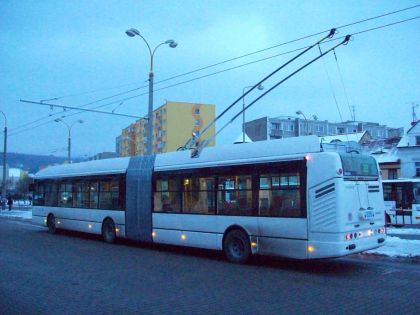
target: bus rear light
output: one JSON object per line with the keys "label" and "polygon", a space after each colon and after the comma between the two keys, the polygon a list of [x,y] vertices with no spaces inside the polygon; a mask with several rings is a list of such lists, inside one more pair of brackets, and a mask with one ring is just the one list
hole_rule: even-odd
{"label": "bus rear light", "polygon": [[347,233],[345,236],[346,241],[347,240],[350,240],[351,238],[351,234]]}
{"label": "bus rear light", "polygon": [[306,155],[305,158],[306,161],[309,161],[313,158],[309,155]]}
{"label": "bus rear light", "polygon": [[386,231],[385,227],[382,227],[378,229],[378,233],[381,234],[385,234],[386,232]]}

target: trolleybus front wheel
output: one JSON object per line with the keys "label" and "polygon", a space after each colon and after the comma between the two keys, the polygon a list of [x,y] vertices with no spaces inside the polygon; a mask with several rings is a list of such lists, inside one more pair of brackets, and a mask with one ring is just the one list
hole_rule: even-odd
{"label": "trolleybus front wheel", "polygon": [[49,233],[53,233],[52,234],[56,232],[56,228],[55,217],[53,214],[49,214],[47,218],[47,225]]}
{"label": "trolleybus front wheel", "polygon": [[223,249],[226,257],[230,262],[244,264],[250,258],[251,252],[250,246],[249,239],[246,233],[239,229],[235,229],[228,232],[224,240],[223,245]]}
{"label": "trolleybus front wheel", "polygon": [[108,218],[103,222],[102,227],[102,234],[103,240],[107,243],[112,243],[115,241],[116,237],[115,225],[112,219]]}

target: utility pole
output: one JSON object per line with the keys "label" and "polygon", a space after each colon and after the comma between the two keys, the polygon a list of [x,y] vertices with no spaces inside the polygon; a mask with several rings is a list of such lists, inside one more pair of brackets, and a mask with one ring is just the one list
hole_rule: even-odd
{"label": "utility pole", "polygon": [[410,103],[412,104],[412,122],[416,122],[417,121],[416,108],[419,107],[419,104],[415,104],[414,102]]}
{"label": "utility pole", "polygon": [[356,119],[355,111],[355,107],[353,104],[352,108],[353,116],[353,120],[355,123]]}
{"label": "utility pole", "polygon": [[83,124],[81,123],[85,122],[82,120],[78,120],[74,122],[71,124],[66,123],[65,121],[60,118],[53,120],[58,123],[59,122],[63,123],[68,129],[68,145],[67,149],[68,153],[68,163],[70,164],[72,163],[71,158],[71,130],[73,126],[77,123]]}
{"label": "utility pole", "polygon": [[6,174],[7,156],[7,118],[4,112],[0,110],[0,111],[4,117],[5,121],[4,134],[4,142],[3,161],[3,169],[2,188],[2,198],[6,198],[7,188]]}

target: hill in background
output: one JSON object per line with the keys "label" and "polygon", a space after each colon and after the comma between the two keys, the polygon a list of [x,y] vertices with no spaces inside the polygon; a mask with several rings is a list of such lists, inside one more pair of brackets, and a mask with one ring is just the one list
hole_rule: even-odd
{"label": "hill in background", "polygon": [[[44,155],[38,155],[15,153],[7,153],[7,163],[9,166],[9,168],[19,168],[29,172],[30,173],[35,173],[44,168],[48,166],[59,164],[63,164],[67,159],[66,157],[60,157],[49,155],[50,156]],[[4,164],[3,163],[3,154],[1,151],[0,156],[0,165]]]}

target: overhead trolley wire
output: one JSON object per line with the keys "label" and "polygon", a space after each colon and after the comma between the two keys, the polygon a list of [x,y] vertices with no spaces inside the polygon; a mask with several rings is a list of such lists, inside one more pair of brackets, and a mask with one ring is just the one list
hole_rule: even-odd
{"label": "overhead trolley wire", "polygon": [[[240,56],[229,59],[207,66],[200,68],[181,74],[162,80],[155,82],[155,85],[177,78],[213,67],[232,61],[242,58],[265,51],[285,45],[305,39],[324,33],[326,31],[315,33],[292,40],[275,45],[271,46],[267,48],[256,51]],[[350,23],[337,27],[336,29],[344,28],[350,26],[362,23],[380,18],[398,13],[420,7],[420,3],[419,5],[417,5],[390,12],[369,18]],[[149,85],[144,85],[139,87],[125,91],[81,105],[80,107],[86,106],[129,93],[146,87]],[[88,92],[84,92],[77,94],[73,94],[65,96],[50,98],[43,101],[58,100],[65,97],[70,96],[75,96],[90,93]],[[51,116],[49,115],[30,123],[32,122],[27,123],[24,125],[14,128],[17,129],[29,125],[43,119],[49,118]],[[263,60],[275,57],[273,56]],[[280,54],[275,56],[282,55]],[[177,84],[172,86],[179,85]]]}
{"label": "overhead trolley wire", "polygon": [[[325,36],[319,40],[315,43],[309,46],[303,51],[298,54],[288,61],[280,66],[272,72],[256,83],[245,93],[244,93],[232,103],[217,116],[201,131],[201,134],[204,134],[210,127],[214,125],[216,121],[220,119],[223,116],[236,104],[255,89],[278,72],[309,51],[314,47],[329,38],[331,38],[336,34],[336,29],[334,28],[329,31],[329,34]],[[184,146],[183,146],[178,149],[185,149],[191,146],[195,140],[194,136],[187,141]],[[271,89],[262,95],[265,95],[273,89]]]}
{"label": "overhead trolley wire", "polygon": [[[222,131],[238,117],[245,111],[255,104],[258,101],[273,90],[293,76],[302,70],[316,61],[329,53],[338,47],[342,45],[347,45],[352,35],[346,35],[343,41],[339,43],[334,46],[308,62],[284,78],[277,83],[265,92],[263,93],[241,110],[232,118],[220,129],[214,135],[202,142],[195,148],[190,157],[195,157],[199,156],[201,150]],[[312,47],[318,45],[322,40],[313,45]],[[253,88],[257,87],[259,83],[257,83]],[[205,127],[208,128],[212,123]],[[266,81],[265,77],[262,81]]]}
{"label": "overhead trolley wire", "polygon": [[347,90],[345,86],[343,77],[339,64],[337,56],[335,50],[332,52],[334,53],[334,57],[337,69],[340,79],[341,85],[343,89],[345,97],[349,111],[350,111],[350,115],[353,121],[355,120],[354,116],[353,116],[351,107],[348,96]]}
{"label": "overhead trolley wire", "polygon": [[[221,73],[243,67],[252,64],[274,58],[279,56],[284,55],[301,50],[306,49],[307,46],[303,47],[286,52],[278,54],[240,65],[198,77],[181,82],[177,83],[154,90],[155,91],[159,91],[183,84],[184,84],[201,79]],[[414,16],[416,17],[409,18],[395,22],[386,24],[356,32],[351,34],[352,36],[365,33],[376,30],[399,24],[418,19],[420,18],[420,16]],[[10,135],[11,136],[33,129],[51,122],[51,121],[38,125],[20,131],[16,130],[44,119],[49,118],[52,116],[62,114],[63,112],[59,113],[51,114],[32,122],[26,123],[25,125],[19,126],[13,129]],[[95,109],[115,104],[136,98],[148,94],[148,92],[144,92],[146,93],[139,94],[129,97],[117,100],[94,108]],[[80,105],[80,107],[86,106],[99,102],[99,100]],[[344,37],[333,39],[323,42],[326,43],[333,40],[338,40]],[[158,81],[161,82],[169,80],[169,79]],[[113,97],[111,96],[106,98],[109,99]],[[83,112],[81,111],[76,114]],[[417,5],[416,7],[420,6],[420,5]],[[385,15],[392,14],[389,13]],[[356,22],[351,24],[358,23]],[[404,9],[406,10],[410,8]]]}
{"label": "overhead trolley wire", "polygon": [[[324,59],[322,59],[322,61],[325,73],[328,81],[333,98],[337,109],[340,117],[340,120],[343,121],[343,116],[342,116],[340,108],[338,102],[333,85]],[[319,51],[322,56],[322,51],[318,44]]]}
{"label": "overhead trolley wire", "polygon": [[[328,29],[288,41],[284,42],[265,48],[248,53],[212,64],[202,67],[180,74],[161,80],[155,82],[155,84],[159,84],[165,82],[184,76],[191,74],[214,67],[233,61],[247,57],[269,50],[296,42],[316,36],[317,36],[329,31]],[[374,20],[406,11],[411,10],[415,8],[420,7],[420,4],[416,5],[393,11],[382,14],[353,22],[336,27],[337,30],[348,27]],[[132,84],[120,85],[115,87],[100,89],[78,93],[70,94],[52,98],[48,99],[48,101],[53,100],[58,100],[64,98],[76,96],[102,91],[114,89],[134,84],[136,83],[130,83]],[[147,87],[147,85],[136,88],[134,90],[139,89]],[[127,93],[131,92],[131,90],[125,92]]]}

